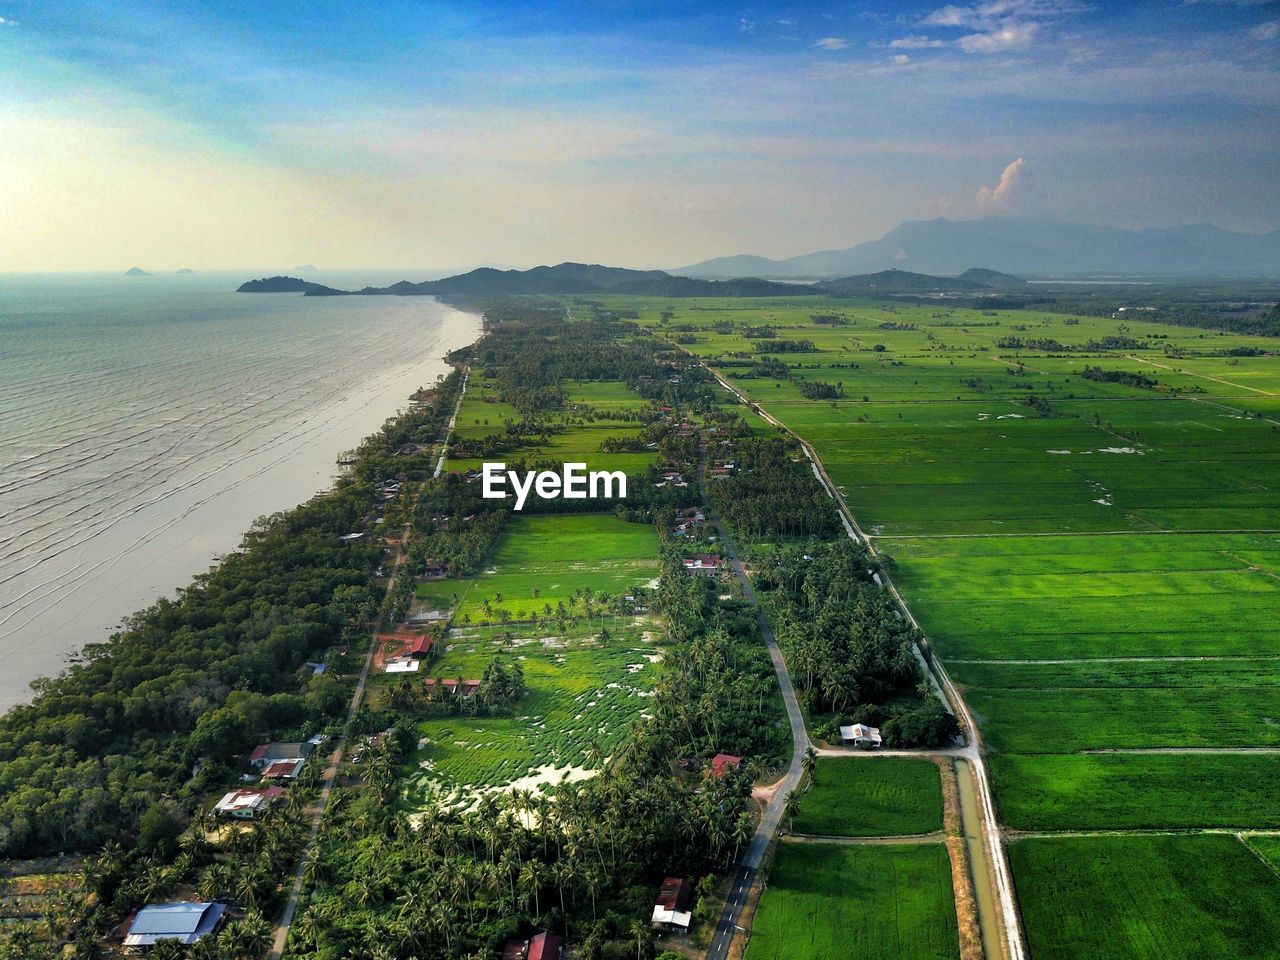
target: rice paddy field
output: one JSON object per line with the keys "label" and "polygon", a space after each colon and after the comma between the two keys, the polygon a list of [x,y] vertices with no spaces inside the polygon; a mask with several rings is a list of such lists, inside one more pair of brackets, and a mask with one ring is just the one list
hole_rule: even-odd
{"label": "rice paddy field", "polygon": [[822,836],[903,836],[925,834],[942,829],[942,796],[939,769],[930,761],[910,758],[820,758],[815,770],[815,783],[804,796],[791,828],[794,833]]}
{"label": "rice paddy field", "polygon": [[947,852],[942,844],[896,845],[844,845],[782,840],[770,872],[768,886],[757,909],[744,960],[833,960],[837,958],[954,960],[958,952],[958,935]]}
{"label": "rice paddy field", "polygon": [[[989,755],[1000,816],[1012,831],[1275,829],[1280,823],[1280,379],[1280,347],[1275,340],[1133,320],[921,305],[796,299],[680,303],[667,326],[694,327],[687,347],[814,446],[862,526],[897,563],[895,581],[977,717]],[[1189,905],[1194,892],[1174,860],[1200,865],[1219,852],[1246,877],[1266,866],[1232,835],[1193,834],[1173,840],[1109,836],[1017,840],[1013,866],[1034,957],[1114,956],[1243,957],[1270,955],[1243,918],[1259,915],[1263,903],[1246,898],[1234,909]],[[1053,904],[1077,891],[1089,931],[1079,934]],[[839,400],[806,400],[798,386],[807,379],[840,386]],[[786,362],[789,379],[750,376],[764,354]],[[655,329],[663,326],[651,304],[629,301]],[[1242,886],[1224,868],[1220,888],[1228,898]],[[776,351],[786,340],[813,342],[809,352]],[[1274,914],[1275,875],[1260,876]],[[764,325],[773,338],[744,336]],[[835,324],[813,322],[818,313],[836,316]]]}
{"label": "rice paddy field", "polygon": [[1038,838],[1017,841],[1009,847],[1012,867],[1033,955],[1041,960],[1227,960],[1250,960],[1275,957],[1280,937],[1280,912],[1274,908],[1280,893],[1280,878],[1236,837],[1222,835],[1197,836],[1136,836],[1100,838]]}

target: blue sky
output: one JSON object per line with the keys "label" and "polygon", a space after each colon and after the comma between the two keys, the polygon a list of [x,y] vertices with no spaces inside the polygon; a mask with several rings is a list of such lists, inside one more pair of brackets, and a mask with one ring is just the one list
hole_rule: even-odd
{"label": "blue sky", "polygon": [[118,0],[109,5],[0,0],[0,174],[13,208],[0,222],[0,270],[113,268],[124,265],[232,267],[317,262],[330,266],[462,266],[485,262],[525,265],[569,258],[663,267],[736,251],[782,256],[873,239],[905,219],[994,215],[1061,218],[1131,227],[1205,221],[1254,233],[1280,227],[1280,3],[1138,1],[1124,4],[1002,0],[974,3],[621,3],[159,4]]}

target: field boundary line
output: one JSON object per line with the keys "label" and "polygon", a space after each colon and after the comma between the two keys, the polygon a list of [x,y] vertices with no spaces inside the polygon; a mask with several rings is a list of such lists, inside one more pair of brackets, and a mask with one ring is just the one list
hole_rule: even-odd
{"label": "field boundary line", "polygon": [[943,844],[947,838],[944,830],[937,830],[921,834],[852,837],[848,836],[802,834],[789,832],[784,836],[788,840],[802,843],[838,845],[913,845]]}
{"label": "field boundary line", "polygon": [[1127,359],[1151,365],[1170,372],[1218,383],[1227,386],[1248,391],[1269,397],[1276,398],[1280,395],[1275,393],[1204,374],[1193,373],[1184,369],[1178,369],[1147,359],[1131,355],[1126,355]]}
{"label": "field boundary line", "polygon": [[1237,839],[1243,844],[1248,851],[1252,854],[1269,870],[1278,878],[1280,878],[1280,868],[1275,864],[1264,856],[1254,847],[1247,840],[1246,834],[1242,832],[1236,834]]}

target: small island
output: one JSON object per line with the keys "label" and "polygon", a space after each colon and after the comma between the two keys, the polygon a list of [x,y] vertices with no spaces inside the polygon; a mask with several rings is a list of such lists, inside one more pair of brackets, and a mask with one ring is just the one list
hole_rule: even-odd
{"label": "small island", "polygon": [[306,293],[322,285],[294,277],[279,276],[246,281],[238,288],[236,292],[259,293]]}
{"label": "small island", "polygon": [[135,277],[150,276],[150,273],[138,267],[132,267],[124,273],[124,276],[129,277]]}

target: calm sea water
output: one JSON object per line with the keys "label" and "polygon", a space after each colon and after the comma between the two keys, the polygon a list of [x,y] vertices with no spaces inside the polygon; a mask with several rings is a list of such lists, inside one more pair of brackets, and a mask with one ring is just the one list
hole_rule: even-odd
{"label": "calm sea water", "polygon": [[[183,585],[235,545],[256,517],[295,505],[332,484],[338,453],[353,446],[406,404],[409,393],[447,371],[442,354],[476,339],[479,319],[424,298],[304,298],[298,295],[235,294],[241,275],[129,277],[65,276],[0,277],[0,710],[29,698],[32,678],[59,672],[82,644],[105,639],[122,618]],[[362,285],[402,278],[369,273],[358,276],[318,275],[320,282]]]}

